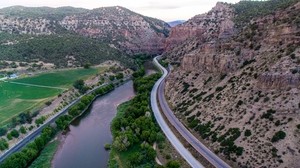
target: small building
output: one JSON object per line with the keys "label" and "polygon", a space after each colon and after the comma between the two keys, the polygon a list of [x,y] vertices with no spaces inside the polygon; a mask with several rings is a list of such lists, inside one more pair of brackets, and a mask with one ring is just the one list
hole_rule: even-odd
{"label": "small building", "polygon": [[11,74],[10,76],[9,74],[9,79],[14,79],[18,78],[18,75],[16,74]]}

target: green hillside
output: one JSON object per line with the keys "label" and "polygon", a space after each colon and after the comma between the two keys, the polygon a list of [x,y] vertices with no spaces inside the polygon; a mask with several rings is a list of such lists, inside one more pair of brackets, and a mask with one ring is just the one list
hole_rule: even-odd
{"label": "green hillside", "polygon": [[71,56],[75,58],[74,65],[81,66],[87,63],[90,63],[94,65],[99,64],[107,60],[115,60],[119,61],[124,65],[128,67],[133,67],[133,61],[123,53],[116,49],[111,47],[107,44],[103,43],[93,39],[80,36],[70,35],[59,35],[39,36],[17,35],[8,35],[0,32],[0,42],[3,43],[12,39],[15,43],[12,45],[0,45],[0,60],[21,61],[30,62],[38,60],[43,61],[47,63],[54,63],[58,67],[66,67],[70,58],[65,57],[67,56]]}

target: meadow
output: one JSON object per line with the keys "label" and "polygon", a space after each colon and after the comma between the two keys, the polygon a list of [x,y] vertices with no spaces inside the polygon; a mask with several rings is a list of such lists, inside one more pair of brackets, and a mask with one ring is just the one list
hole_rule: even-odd
{"label": "meadow", "polygon": [[[98,73],[103,72],[104,68],[92,68],[88,69],[81,69],[63,70],[44,73],[39,74],[31,77],[26,77],[21,79],[9,80],[6,82],[0,81],[0,126],[5,125],[12,117],[16,116],[22,112],[27,111],[33,111],[37,110],[42,107],[44,103],[52,99],[56,96],[61,93],[66,89],[70,88],[74,82],[79,79],[85,79]],[[56,88],[50,88],[54,86]]]}

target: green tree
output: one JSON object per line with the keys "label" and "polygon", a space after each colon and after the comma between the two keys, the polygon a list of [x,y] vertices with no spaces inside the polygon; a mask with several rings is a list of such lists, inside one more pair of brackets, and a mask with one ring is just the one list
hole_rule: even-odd
{"label": "green tree", "polygon": [[20,130],[19,131],[23,134],[25,134],[27,132],[24,126],[21,126]]}
{"label": "green tree", "polygon": [[276,132],[274,136],[273,136],[271,140],[272,142],[276,142],[285,138],[286,137],[286,133],[282,131],[277,131],[279,132]]}
{"label": "green tree", "polygon": [[10,133],[14,138],[18,138],[19,136],[19,132],[15,129],[13,129]]}
{"label": "green tree", "polygon": [[6,140],[2,138],[1,140],[0,138],[0,150],[3,151],[7,149],[8,149],[9,146]]}
{"label": "green tree", "polygon": [[169,161],[166,165],[167,168],[180,168],[180,163],[179,162],[175,160],[170,160],[172,161]]}

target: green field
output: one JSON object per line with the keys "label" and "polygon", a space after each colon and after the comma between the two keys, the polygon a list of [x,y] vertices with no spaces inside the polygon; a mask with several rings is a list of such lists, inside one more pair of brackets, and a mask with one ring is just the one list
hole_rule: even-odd
{"label": "green field", "polygon": [[[65,88],[69,88],[72,86],[73,82],[79,79],[85,79],[100,72],[105,69],[96,69],[92,68],[90,69],[79,69],[56,71],[50,72],[48,73],[44,73],[31,77],[22,78],[22,79],[11,80],[7,82],[0,81],[0,126],[2,126],[8,122],[11,118],[17,115],[22,112],[29,110],[35,110],[39,108],[47,101],[53,98],[59,94],[59,93],[63,92]],[[32,86],[29,85],[39,85],[44,87]],[[15,83],[8,83],[10,82],[17,82]],[[50,88],[52,87],[59,87],[57,88]]]}

